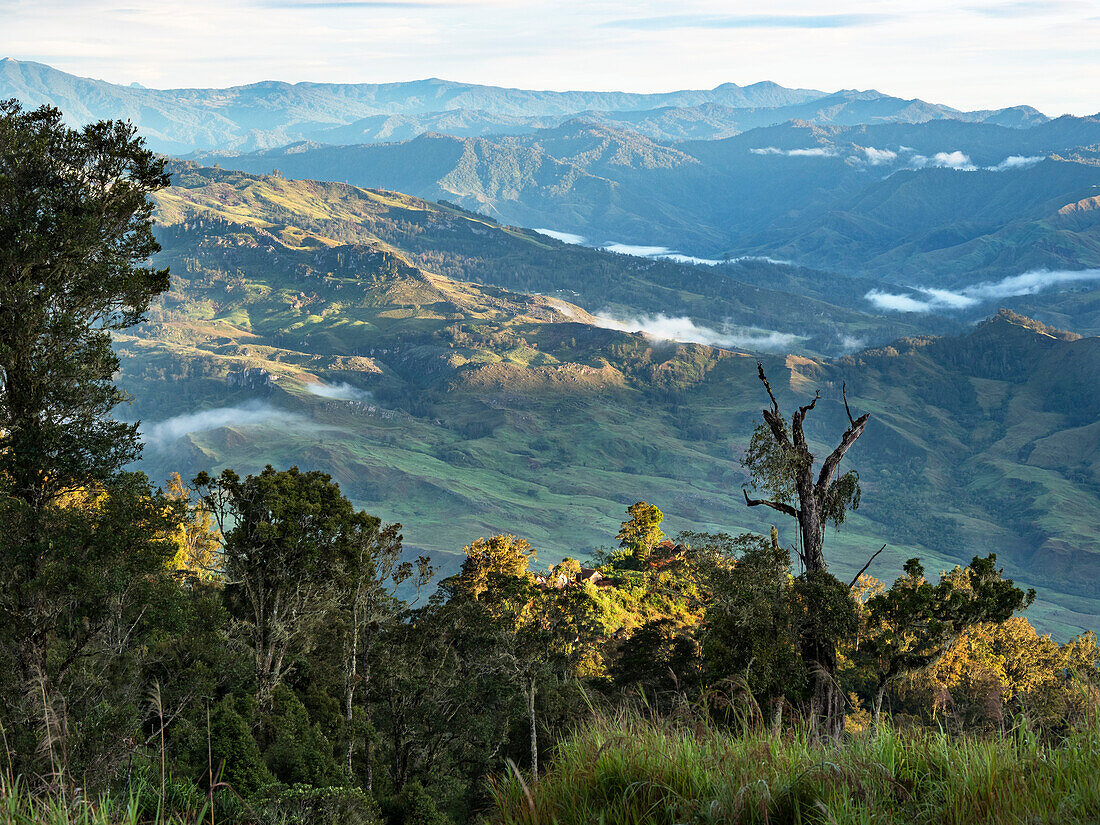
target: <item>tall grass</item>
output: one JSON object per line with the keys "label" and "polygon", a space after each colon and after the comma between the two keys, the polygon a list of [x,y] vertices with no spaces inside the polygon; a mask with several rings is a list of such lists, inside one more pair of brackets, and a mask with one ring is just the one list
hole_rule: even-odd
{"label": "tall grass", "polygon": [[157,795],[155,789],[143,786],[124,796],[103,795],[95,798],[54,792],[38,794],[32,793],[23,781],[0,776],[0,825],[193,825],[204,821],[206,806],[193,807],[188,814],[165,813],[162,797]]}
{"label": "tall grass", "polygon": [[517,770],[495,783],[496,808],[490,820],[505,825],[659,825],[663,823],[784,823],[937,825],[1100,823],[1100,719],[1096,718],[1055,745],[1045,744],[1024,728],[997,737],[955,736],[936,731],[883,729],[875,734],[852,736],[839,745],[817,745],[798,730],[777,736],[759,730],[737,735],[698,721],[688,725],[624,714],[600,718],[582,727],[559,748],[551,767],[537,783],[527,783]]}

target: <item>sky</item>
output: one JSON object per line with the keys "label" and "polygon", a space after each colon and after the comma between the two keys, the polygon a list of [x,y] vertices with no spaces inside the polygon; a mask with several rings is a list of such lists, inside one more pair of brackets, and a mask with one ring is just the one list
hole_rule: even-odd
{"label": "sky", "polygon": [[607,0],[197,0],[0,0],[0,56],[43,62],[73,74],[153,87],[220,87],[270,79],[290,81],[383,82],[431,77],[524,88],[659,91],[771,80],[786,86],[826,90],[873,88],[905,98],[917,97],[970,110],[1029,104],[1051,115],[1096,113],[1100,108],[1100,0],[955,0],[832,0],[756,0],[679,0],[675,2]]}

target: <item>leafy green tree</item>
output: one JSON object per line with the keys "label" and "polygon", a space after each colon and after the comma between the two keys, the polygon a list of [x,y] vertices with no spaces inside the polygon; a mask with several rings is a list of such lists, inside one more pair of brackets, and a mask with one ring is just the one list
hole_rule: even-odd
{"label": "leafy green tree", "polygon": [[191,501],[191,493],[178,472],[170,475],[165,493],[168,500],[179,505],[183,511],[178,525],[173,536],[177,551],[171,565],[180,575],[196,577],[203,580],[210,580],[220,576],[219,557],[221,546],[221,536],[215,525],[214,516],[201,500]]}
{"label": "leafy green tree", "polygon": [[616,537],[622,549],[628,551],[638,563],[642,563],[659,543],[666,538],[659,525],[663,520],[663,514],[658,508],[643,501],[639,501],[628,508],[627,512],[630,518],[622,523],[620,530]]}
{"label": "leafy green tree", "polygon": [[170,184],[162,160],[146,149],[132,125],[104,120],[74,131],[64,126],[62,112],[49,106],[25,112],[16,101],[0,102],[0,472],[10,481],[10,494],[36,511],[67,491],[109,479],[138,454],[137,426],[113,419],[109,412],[125,398],[111,381],[119,363],[111,348],[110,333],[138,323],[153,298],[168,288],[169,271],[144,265],[160,247],[153,238],[150,194]]}
{"label": "leafy green tree", "polygon": [[526,540],[514,536],[501,534],[486,538],[480,538],[464,548],[465,559],[455,585],[476,600],[488,586],[490,576],[522,577],[528,575],[529,563],[537,556],[536,552]]}
{"label": "leafy green tree", "polygon": [[[16,101],[0,102],[0,517],[4,527],[0,539],[0,670],[8,678],[0,703],[11,735],[21,736],[37,715],[54,773],[83,766],[90,780],[109,768],[120,752],[121,731],[132,722],[143,686],[138,652],[150,628],[149,598],[155,600],[162,584],[170,504],[156,494],[143,476],[121,474],[121,468],[138,455],[137,425],[117,421],[110,412],[124,397],[111,381],[119,364],[111,348],[110,332],[138,323],[153,298],[168,287],[168,273],[145,265],[158,247],[152,235],[150,194],[168,184],[163,162],[147,150],[131,125],[100,121],[76,131],[65,127],[60,111],[47,107],[25,112]],[[27,756],[37,753],[36,743],[25,743]]]}
{"label": "leafy green tree", "polygon": [[681,626],[671,618],[663,617],[645,623],[623,642],[610,669],[610,675],[620,688],[640,687],[653,697],[657,705],[663,705],[662,697],[696,687],[699,681],[700,650],[698,642],[689,628]]}
{"label": "leafy green tree", "polygon": [[[358,696],[369,691],[375,651],[381,631],[387,624],[397,620],[406,605],[396,597],[397,588],[410,581],[417,594],[434,576],[434,570],[427,556],[419,556],[415,563],[401,561],[401,544],[400,525],[392,524],[366,533],[354,548],[350,562],[342,580],[341,606],[344,613],[345,631],[342,637],[346,747],[345,754],[345,767],[349,777],[353,771],[353,759],[357,741],[355,726],[355,711]],[[365,735],[361,737],[365,775],[364,787],[369,791],[373,790],[373,763],[371,743],[370,702],[363,702]]]}
{"label": "leafy green tree", "polygon": [[773,528],[771,540],[745,533],[733,540],[728,554],[711,559],[706,580],[710,597],[706,612],[706,630],[702,638],[711,680],[735,676],[741,678],[762,707],[771,707],[773,727],[780,725],[785,700],[799,700],[807,682],[807,673],[800,654],[800,615],[795,579],[791,573],[789,552],[778,545],[778,538]]}
{"label": "leafy green tree", "polygon": [[[454,641],[465,629],[460,624],[462,617],[445,608],[437,601],[386,627],[378,645],[380,653],[374,665],[369,695],[373,703],[372,718],[385,741],[390,788],[399,793],[411,779],[438,779],[455,754],[470,755],[465,745],[483,742],[476,729],[487,698],[474,670],[467,665]],[[497,744],[496,737],[490,737],[490,748]]]}
{"label": "leafy green tree", "polygon": [[[466,548],[467,558],[459,575],[446,584],[447,606],[455,614],[454,626],[464,631],[460,644],[472,669],[483,678],[502,677],[522,698],[527,718],[528,748],[532,773],[537,778],[539,767],[539,731],[537,697],[541,686],[571,676],[590,650],[598,633],[594,607],[585,588],[567,584],[561,587],[538,584],[527,566],[536,553],[526,541],[512,536],[496,536],[486,540],[481,538]],[[580,566],[576,562],[559,565],[565,578]]]}
{"label": "leafy green tree", "polygon": [[1035,590],[1022,591],[996,567],[996,556],[992,554],[984,558],[975,557],[967,568],[955,568],[935,585],[924,579],[924,570],[918,559],[909,559],[904,568],[904,575],[898,578],[890,589],[872,597],[865,603],[858,657],[870,667],[875,677],[874,720],[879,723],[884,694],[890,685],[937,662],[968,629],[984,623],[1000,623],[1031,604],[1035,597]]}
{"label": "leafy green tree", "polygon": [[[37,559],[33,576],[24,560],[28,545],[20,530],[0,530],[0,557],[5,563],[0,629],[1,677],[6,683],[0,697],[1,719],[27,771],[69,777],[79,772],[90,782],[104,782],[128,751],[126,740],[143,715],[147,683],[144,679],[149,639],[156,632],[160,609],[178,590],[166,567],[175,550],[170,538],[175,521],[168,501],[150,489],[147,479],[141,474],[123,474],[99,490],[77,491],[44,508],[38,519],[39,543],[46,555]],[[23,502],[0,494],[0,525],[18,524]],[[41,754],[49,769],[36,761]]]}
{"label": "leafy green tree", "polygon": [[311,650],[316,631],[328,617],[334,615],[348,570],[361,560],[364,546],[369,547],[378,540],[380,520],[354,508],[327,474],[316,471],[300,472],[297,467],[277,472],[270,465],[258,475],[242,479],[229,469],[214,480],[203,472],[194,481],[207,507],[214,513],[224,536],[225,591],[230,611],[243,638],[247,640],[252,653],[256,682],[256,697],[261,707],[266,707],[296,657]]}

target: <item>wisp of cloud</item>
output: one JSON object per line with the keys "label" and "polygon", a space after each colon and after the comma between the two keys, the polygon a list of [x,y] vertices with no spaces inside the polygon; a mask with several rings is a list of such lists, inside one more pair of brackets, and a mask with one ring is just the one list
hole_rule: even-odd
{"label": "wisp of cloud", "polygon": [[564,232],[543,228],[535,228],[533,231],[550,237],[568,244],[579,245],[584,244],[587,239],[583,236],[576,234]]}
{"label": "wisp of cloud", "polygon": [[159,422],[142,422],[140,429],[143,441],[152,448],[164,448],[188,434],[210,431],[228,426],[282,426],[301,425],[305,420],[302,416],[273,406],[265,402],[250,401],[243,404],[178,415]]}
{"label": "wisp of cloud", "polygon": [[868,146],[863,148],[865,159],[868,164],[876,166],[894,162],[898,156],[897,152],[887,149],[880,149]]}
{"label": "wisp of cloud", "polygon": [[940,310],[958,310],[975,306],[983,302],[1018,296],[1036,294],[1045,290],[1067,284],[1100,280],[1100,268],[1077,270],[1036,270],[1004,278],[995,282],[984,282],[956,291],[935,288],[915,287],[915,291],[924,297],[873,290],[866,293],[865,298],[878,308],[885,311],[925,313]]}
{"label": "wisp of cloud", "polygon": [[836,157],[838,153],[836,150],[830,147],[812,147],[783,150],[773,146],[758,148],[750,148],[750,153],[760,155],[782,155],[790,157],[814,157],[829,158]]}
{"label": "wisp of cloud", "polygon": [[368,391],[360,389],[346,382],[335,384],[308,383],[305,387],[310,394],[327,399],[353,401],[370,399],[373,395]]}
{"label": "wisp of cloud", "polygon": [[693,343],[734,348],[767,351],[785,351],[800,340],[802,336],[770,330],[755,330],[721,331],[697,324],[687,316],[673,317],[657,314],[617,319],[607,315],[594,315],[596,326],[625,332],[640,333],[652,338],[679,343]]}

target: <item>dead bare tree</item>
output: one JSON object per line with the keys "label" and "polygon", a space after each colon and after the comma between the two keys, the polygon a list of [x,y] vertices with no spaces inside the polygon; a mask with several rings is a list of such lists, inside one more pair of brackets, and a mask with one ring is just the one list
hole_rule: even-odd
{"label": "dead bare tree", "polygon": [[798,407],[788,423],[780,409],[762,365],[758,363],[758,374],[772,404],[763,410],[764,425],[757,429],[743,463],[749,471],[753,487],[767,492],[768,498],[752,498],[743,490],[748,507],[765,506],[797,520],[800,542],[797,552],[802,562],[809,595],[810,625],[803,634],[803,656],[810,670],[813,683],[810,718],[811,730],[815,736],[839,737],[844,727],[843,696],[836,684],[836,638],[829,632],[843,612],[848,589],[829,575],[823,549],[826,524],[841,524],[848,509],[858,507],[860,492],[857,473],[852,471],[837,477],[841,461],[866,428],[869,413],[853,419],[846,397],[846,387],[841,389],[849,425],[838,445],[825,459],[815,474],[814,458],[804,433],[804,421],[819,399],[820,393],[808,404]]}

